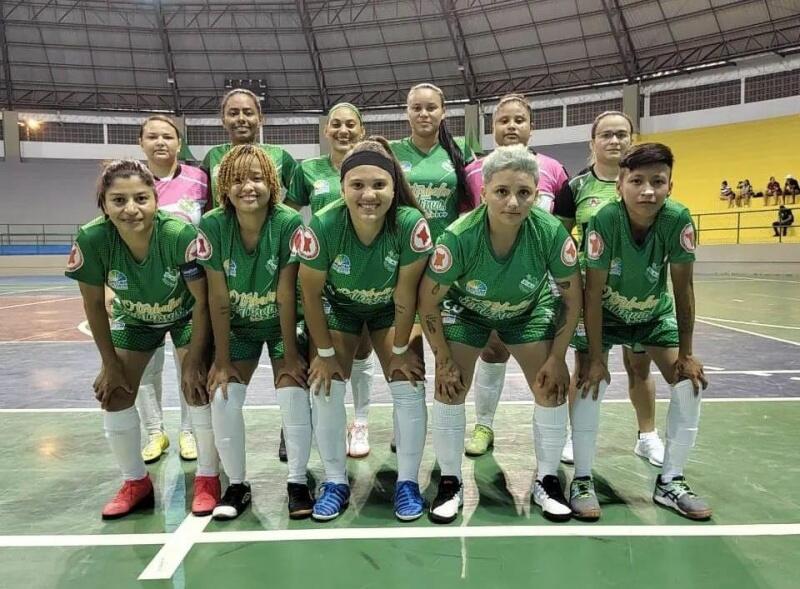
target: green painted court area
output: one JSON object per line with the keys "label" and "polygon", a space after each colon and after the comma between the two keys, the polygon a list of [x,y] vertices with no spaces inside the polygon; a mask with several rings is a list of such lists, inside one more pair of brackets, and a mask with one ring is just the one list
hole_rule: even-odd
{"label": "green painted court area", "polygon": [[[708,498],[716,513],[709,523],[693,523],[652,504],[651,493],[657,470],[632,454],[636,426],[632,408],[626,401],[604,404],[595,474],[604,517],[596,524],[546,522],[529,497],[534,464],[530,428],[532,405],[504,403],[498,412],[495,454],[464,460],[465,502],[462,516],[453,526],[435,526],[424,519],[405,525],[392,519],[395,460],[389,449],[391,408],[374,406],[371,417],[372,454],[365,460],[348,462],[354,496],[346,514],[333,523],[290,522],[285,512],[285,467],[275,458],[279,413],[271,408],[245,411],[248,429],[248,475],[253,486],[254,506],[236,521],[223,524],[187,517],[194,466],[181,463],[174,451],[149,469],[157,488],[157,509],[114,522],[102,523],[98,510],[118,486],[118,475],[105,446],[99,412],[3,413],[4,443],[0,458],[4,491],[0,499],[0,586],[7,588],[179,587],[385,588],[422,586],[486,588],[585,583],[595,587],[650,587],[797,588],[800,567],[800,499],[795,491],[800,480],[794,432],[800,422],[800,400],[707,402],[704,406],[699,441],[685,474],[694,488]],[[429,438],[422,470],[425,498],[433,498],[437,477]],[[166,413],[168,432],[177,432],[177,411]],[[312,473],[320,481],[321,466],[313,452]],[[659,426],[663,428],[667,405],[658,403]],[[562,467],[565,480],[571,480],[571,467]]]}

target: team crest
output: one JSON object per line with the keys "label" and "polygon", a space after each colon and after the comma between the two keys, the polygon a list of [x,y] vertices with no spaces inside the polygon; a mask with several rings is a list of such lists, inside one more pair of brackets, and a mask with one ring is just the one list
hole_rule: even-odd
{"label": "team crest", "polygon": [[[588,249],[587,254],[589,259],[595,260],[599,260],[604,250],[604,242],[600,234],[595,231],[590,231],[588,235]],[[563,260],[563,253],[562,258]]]}
{"label": "team crest", "polygon": [[303,236],[304,228],[301,224],[295,230],[290,238],[289,245],[290,251],[292,255],[297,255],[303,243]]}
{"label": "team crest", "polygon": [[577,260],[577,248],[573,239],[568,236],[564,241],[561,252],[561,261],[566,266],[574,266]]}
{"label": "team crest", "polygon": [[320,249],[319,243],[316,235],[310,227],[306,227],[295,239],[295,245],[299,256],[306,260],[313,260],[318,257]]}
{"label": "team crest", "polygon": [[[198,230],[197,238],[193,242],[195,250],[195,258],[204,261],[211,259],[213,250],[210,242],[203,232]],[[187,249],[187,261],[191,261],[188,258],[189,253]]]}
{"label": "team crest", "polygon": [[237,273],[237,266],[235,260],[225,260],[223,263],[223,270],[226,275],[231,278],[236,277]]}
{"label": "team crest", "polygon": [[682,229],[680,237],[680,241],[682,248],[686,251],[690,253],[694,252],[696,248],[695,237],[695,233],[693,225],[689,223]]}
{"label": "team crest", "polygon": [[165,271],[162,277],[162,282],[168,286],[173,288],[177,285],[179,276],[179,272],[176,268],[172,268]]}
{"label": "team crest", "polygon": [[128,290],[128,280],[127,276],[123,273],[117,270],[111,270],[108,274],[107,278],[107,282],[108,286],[114,290]]}
{"label": "team crest", "polygon": [[654,262],[646,269],[645,273],[649,281],[654,284],[658,282],[660,275],[661,269],[661,265]]}
{"label": "team crest", "polygon": [[398,253],[394,251],[390,251],[384,259],[384,266],[386,270],[390,272],[394,272],[397,268],[399,261],[399,257]]}
{"label": "team crest", "polygon": [[480,280],[475,279],[467,282],[465,287],[468,292],[473,295],[482,297],[486,295],[487,289],[487,285]]}
{"label": "team crest", "polygon": [[67,271],[73,272],[78,270],[83,266],[84,260],[82,252],[77,242],[73,242],[72,246],[67,264]]}
{"label": "team crest", "polygon": [[432,243],[430,231],[427,221],[424,218],[419,220],[415,225],[411,235],[411,247],[414,252],[419,253],[426,252],[432,247]]}
{"label": "team crest", "polygon": [[338,254],[334,260],[332,266],[332,270],[340,274],[345,275],[349,275],[351,271],[351,262],[348,256],[343,254]]}
{"label": "team crest", "polygon": [[278,261],[277,257],[272,257],[266,262],[265,267],[271,274],[275,274],[275,273],[278,269]]}
{"label": "team crest", "polygon": [[619,276],[622,274],[622,258],[615,258],[611,261],[609,273],[610,275]]}
{"label": "team crest", "polygon": [[314,182],[314,191],[315,195],[324,194],[330,192],[330,185],[328,181],[324,179],[319,179]]}
{"label": "team crest", "polygon": [[452,266],[453,261],[452,259],[452,255],[448,247],[442,244],[436,245],[436,247],[430,259],[429,265],[432,270],[437,273],[446,273]]}

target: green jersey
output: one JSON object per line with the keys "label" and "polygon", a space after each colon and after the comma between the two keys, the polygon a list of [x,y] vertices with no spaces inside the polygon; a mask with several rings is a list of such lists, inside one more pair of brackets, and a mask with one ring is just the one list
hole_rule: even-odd
{"label": "green jersey", "polygon": [[583,240],[590,219],[606,204],[619,200],[616,188],[616,181],[601,180],[595,175],[593,167],[589,169],[570,180],[556,198],[553,214],[562,219],[574,219],[576,236],[579,244],[580,260],[583,266],[585,262],[585,249],[586,245]]}
{"label": "green jersey", "polygon": [[329,155],[304,160],[299,165],[285,199],[299,206],[310,206],[313,214],[341,197],[340,172],[333,165]]}
{"label": "green jersey", "polygon": [[353,227],[346,204],[340,200],[327,206],[313,216],[309,225],[305,230],[302,243],[296,242],[296,250],[303,264],[314,269],[327,272],[324,294],[329,302],[354,313],[367,313],[392,304],[400,268],[428,256],[433,247],[429,226],[421,212],[414,208],[402,206],[397,207],[395,227],[391,228],[386,223],[371,245],[363,245]]}
{"label": "green jersey", "polygon": [[487,210],[484,204],[470,213],[458,219],[440,236],[426,272],[431,279],[450,288],[443,303],[444,307],[457,304],[487,319],[497,321],[521,316],[531,312],[541,296],[549,291],[548,271],[557,280],[576,273],[577,253],[576,245],[564,227],[555,217],[538,208],[532,208],[528,217],[521,226],[515,242],[510,252],[501,258],[495,255],[490,241]]}
{"label": "green jersey", "polygon": [[115,293],[113,316],[129,325],[167,326],[191,315],[194,301],[181,275],[180,267],[195,261],[198,247],[197,231],[193,226],[159,210],[155,217],[147,257],[141,262],[136,260],[110,220],[101,216],[81,228],[73,244],[65,275],[80,282],[96,286],[108,285]]}
{"label": "green jersey", "polygon": [[628,214],[623,202],[618,201],[602,208],[588,223],[586,256],[588,269],[608,270],[608,278],[603,293],[603,325],[622,325],[646,323],[671,313],[673,309],[672,299],[667,291],[667,270],[670,263],[680,264],[693,262],[695,258],[695,229],[688,209],[668,197],[643,243],[638,245],[632,236]]}
{"label": "green jersey", "polygon": [[295,233],[302,224],[301,216],[298,212],[283,204],[276,204],[263,224],[256,249],[251,252],[247,251],[241,239],[240,227],[235,213],[221,207],[206,213],[201,220],[199,228],[198,263],[225,274],[231,307],[231,328],[279,329],[280,325],[277,304],[277,291],[280,272],[289,264],[296,263],[292,255],[292,246]]}
{"label": "green jersey", "polygon": [[[259,144],[262,150],[269,156],[276,167],[278,177],[284,195],[290,186],[298,165],[295,159],[285,150],[281,147],[267,144]],[[214,206],[219,204],[217,181],[219,167],[223,158],[234,146],[230,143],[225,143],[214,147],[207,153],[203,161],[202,166],[209,174]]]}
{"label": "green jersey", "polygon": [[[417,149],[410,137],[390,142],[391,147],[401,166],[419,204],[429,221],[434,240],[443,232],[448,225],[457,219],[460,212],[456,194],[457,180],[454,166],[444,148],[438,143],[427,153]],[[456,142],[464,156],[465,163],[471,162],[476,156],[460,137]]]}

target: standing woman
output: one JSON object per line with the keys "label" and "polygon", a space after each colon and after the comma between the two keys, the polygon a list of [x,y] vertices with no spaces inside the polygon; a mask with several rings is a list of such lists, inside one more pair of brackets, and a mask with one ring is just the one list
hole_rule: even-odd
{"label": "standing woman", "polygon": [[238,145],[223,157],[217,180],[221,206],[205,215],[200,224],[198,259],[207,270],[209,287],[209,305],[214,337],[215,355],[208,386],[217,448],[230,483],[222,499],[213,512],[214,518],[223,520],[237,518],[250,503],[250,486],[246,479],[244,418],[242,411],[248,386],[257,367],[264,343],[268,347],[286,440],[289,468],[287,491],[289,515],[294,519],[310,516],[313,503],[308,487],[306,470],[311,444],[311,419],[308,393],[305,387],[307,362],[298,340],[296,305],[297,263],[291,256],[292,240],[302,223],[299,213],[277,202],[280,188],[275,167],[271,159],[256,145]]}
{"label": "standing woman", "polygon": [[[467,456],[481,456],[493,447],[494,440],[493,421],[503,389],[509,352],[494,332],[477,361],[475,382],[476,424],[470,439],[464,447]],[[494,139],[496,146],[522,145],[527,147],[533,130],[532,111],[525,97],[519,94],[508,94],[499,100],[493,116]],[[555,198],[568,183],[569,177],[563,165],[555,159],[536,152],[531,146],[527,149],[536,157],[539,173],[535,206],[548,212],[552,212]],[[483,185],[482,165],[485,159],[477,159],[466,167],[467,183],[475,206],[480,204]]]}
{"label": "standing woman", "polygon": [[421,517],[425,505],[417,482],[427,428],[422,339],[412,335],[419,281],[432,247],[430,230],[385,139],[374,137],[355,146],[343,161],[340,172],[344,198],[316,213],[295,246],[302,262],[300,272],[305,316],[314,346],[309,374],[312,391],[312,412],[317,445],[325,470],[325,479],[312,516],[321,522],[334,519],[349,505],[350,492],[346,470],[344,391],[359,341],[366,325],[394,402],[394,427],[397,445],[398,476],[394,500],[395,516],[405,522]]}
{"label": "standing woman", "polygon": [[[153,487],[140,452],[141,436],[139,417],[134,405],[142,374],[155,350],[163,344],[166,333],[171,335],[181,367],[183,394],[187,396],[198,445],[198,462],[192,510],[197,516],[210,514],[221,494],[211,423],[211,414],[205,387],[206,368],[204,359],[209,340],[205,277],[195,258],[198,242],[196,228],[158,210],[154,178],[148,169],[134,160],[117,160],[105,166],[98,183],[97,201],[103,215],[81,228],[73,245],[65,275],[78,281],[89,325],[102,359],[102,368],[94,383],[95,395],[101,405],[106,436],[124,478],[124,485],[102,511],[103,519],[120,518],[137,509],[154,506]],[[111,322],[106,312],[104,284],[115,292]]]}
{"label": "standing woman", "polygon": [[[139,142],[147,160],[147,167],[154,175],[159,209],[197,227],[208,203],[208,178],[204,170],[179,163],[177,158],[181,148],[182,136],[173,120],[163,115],[154,115],[147,118],[140,127]],[[148,440],[141,452],[145,463],[152,463],[159,459],[170,443],[163,426],[162,395],[162,375],[164,363],[164,346],[160,346],[155,352],[143,375],[136,399],[136,405],[148,436]],[[183,395],[179,395],[181,410],[181,421],[179,441],[179,455],[184,460],[194,460],[198,457],[196,443],[192,430],[189,408]],[[176,360],[176,367],[180,384],[180,367]]]}
{"label": "standing woman", "polygon": [[[328,155],[307,159],[302,162],[286,197],[286,204],[298,210],[305,206],[309,206],[313,214],[329,204],[341,198],[340,168],[344,158],[354,145],[363,139],[365,133],[361,113],[353,104],[339,103],[330,109],[325,131],[330,150]],[[350,457],[359,458],[369,455],[368,422],[369,403],[374,369],[371,344],[368,334],[365,330],[355,356],[350,378],[354,408],[354,423],[348,427],[347,452]]]}

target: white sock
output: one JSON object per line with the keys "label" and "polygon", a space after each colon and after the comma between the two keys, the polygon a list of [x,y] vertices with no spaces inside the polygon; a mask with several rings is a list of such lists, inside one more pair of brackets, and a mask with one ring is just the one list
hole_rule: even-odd
{"label": "white sock", "polygon": [[397,450],[398,481],[410,481],[417,482],[424,449],[427,430],[427,409],[425,401],[425,390],[422,382],[413,387],[407,380],[388,383],[393,400],[394,421],[396,425],[395,434]]}
{"label": "white sock", "polygon": [[178,395],[180,403],[181,419],[181,432],[185,431],[189,432],[193,432],[192,421],[192,417],[193,413],[190,409],[190,407],[183,394],[181,385],[182,379],[182,369],[176,351],[173,345],[173,355],[176,372],[178,391]]}
{"label": "white sock", "polygon": [[222,464],[231,484],[242,484],[246,479],[245,427],[242,409],[245,401],[247,386],[239,383],[231,382],[228,385],[228,400],[224,399],[221,391],[217,390],[211,405],[212,422],[215,442]]}
{"label": "white sock", "polygon": [[134,406],[124,410],[116,412],[103,411],[105,435],[108,441],[115,459],[121,471],[124,480],[138,480],[144,478],[147,474],[144,462],[141,455],[141,433],[139,416]]}
{"label": "white sock", "polygon": [[337,380],[331,380],[330,396],[325,396],[324,391],[312,396],[312,414],[313,428],[319,453],[324,466],[326,482],[332,482],[338,484],[348,484],[346,472],[346,413],[344,403],[345,383]]}
{"label": "white sock", "polygon": [[507,363],[488,363],[478,358],[475,379],[476,411],[476,423],[492,428],[494,418],[504,385]]}
{"label": "white sock", "polygon": [[135,403],[140,416],[143,427],[148,435],[158,434],[163,431],[162,390],[162,376],[164,364],[164,345],[155,350],[142,375]]}
{"label": "white sock", "polygon": [[691,381],[685,380],[670,387],[671,395],[667,418],[666,451],[661,475],[664,482],[670,482],[674,477],[682,475],[690,452],[694,446],[698,430],[702,394],[695,395]]}
{"label": "white sock", "polygon": [[465,404],[451,405],[442,403],[434,399],[432,411],[432,437],[435,454],[442,476],[455,476],[462,480],[461,467],[462,457],[464,450],[464,440],[466,425]]}
{"label": "white sock", "polygon": [[276,390],[281,413],[288,460],[288,473],[287,482],[293,483],[308,484],[307,467],[310,455],[312,439],[312,428],[311,411],[308,390],[301,387],[283,387]]}
{"label": "white sock", "polygon": [[354,359],[352,364],[350,382],[352,392],[354,407],[354,422],[366,425],[368,421],[369,406],[374,370],[373,354],[370,354],[366,359]]}
{"label": "white sock", "polygon": [[210,404],[197,407],[191,406],[189,408],[194,426],[194,433],[197,445],[197,462],[196,475],[201,476],[217,476],[219,473],[219,456],[215,445],[214,432],[212,428],[212,412]]}
{"label": "white sock", "polygon": [[561,455],[567,436],[567,423],[569,411],[567,402],[557,407],[545,407],[535,403],[533,419],[533,433],[535,452],[537,464],[537,479],[541,480],[547,475],[556,475]]}
{"label": "white sock", "polygon": [[599,424],[601,404],[608,384],[604,381],[600,382],[598,400],[594,401],[590,392],[585,399],[578,390],[572,406],[571,413],[572,441],[574,457],[574,469],[576,477],[591,476],[592,467],[596,452],[596,444]]}

